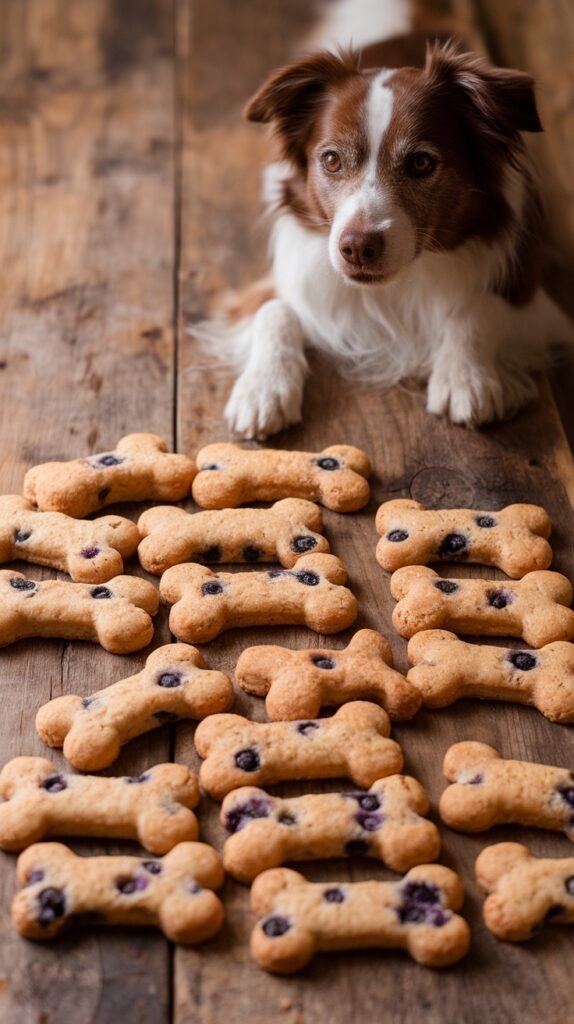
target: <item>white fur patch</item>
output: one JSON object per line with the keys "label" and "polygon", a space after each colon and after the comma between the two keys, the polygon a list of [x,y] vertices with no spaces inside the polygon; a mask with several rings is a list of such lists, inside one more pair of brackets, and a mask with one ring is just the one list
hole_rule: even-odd
{"label": "white fur patch", "polygon": [[385,84],[394,75],[392,70],[382,69],[373,79],[370,85],[366,107],[367,127],[369,142],[369,154],[367,176],[369,180],[376,181],[376,174],[379,154],[383,140],[388,130],[392,118],[394,98],[392,88]]}

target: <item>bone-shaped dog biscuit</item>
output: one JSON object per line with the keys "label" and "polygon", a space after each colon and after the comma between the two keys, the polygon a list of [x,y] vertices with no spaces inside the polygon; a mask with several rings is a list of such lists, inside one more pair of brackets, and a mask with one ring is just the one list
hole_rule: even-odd
{"label": "bone-shaped dog biscuit", "polygon": [[161,577],[160,588],[161,597],[172,605],[169,620],[170,630],[177,638],[186,642],[201,643],[212,640],[226,629],[259,625],[302,624],[318,632],[329,634],[345,629],[354,622],[357,614],[357,602],[351,591],[342,584],[348,579],[343,564],[333,555],[320,554],[301,557],[293,569],[270,570],[261,572],[217,573],[204,566],[193,563],[174,566]]}
{"label": "bone-shaped dog biscuit", "polygon": [[189,561],[204,563],[224,563],[277,561],[290,569],[303,554],[329,552],[328,540],[322,534],[322,517],[320,509],[312,502],[296,499],[285,499],[276,503],[270,508],[228,509],[190,513],[173,506],[150,508],[138,520],[138,528],[143,539],[139,545],[138,554],[142,566],[149,572],[161,574],[174,565]]}
{"label": "bone-shaped dog biscuit", "polygon": [[468,697],[509,701],[534,706],[552,722],[574,722],[574,645],[565,641],[556,641],[536,650],[512,649],[467,643],[450,632],[442,630],[428,630],[415,634],[408,643],[408,656],[412,666],[406,678],[420,691],[424,707],[442,708],[461,698]]}
{"label": "bone-shaped dog biscuit", "polygon": [[177,501],[187,497],[197,471],[192,460],[185,455],[168,453],[165,441],[155,434],[135,433],[121,437],[114,450],[66,462],[47,462],[34,467],[27,472],[24,481],[24,496],[43,510],[55,511],[79,518],[113,503],[150,500]]}
{"label": "bone-shaped dog biscuit", "polygon": [[290,973],[304,967],[317,952],[359,948],[405,949],[418,963],[434,967],[450,965],[463,957],[468,950],[470,935],[467,923],[456,912],[463,903],[463,884],[454,872],[444,866],[431,864],[414,867],[398,883],[381,881],[312,883],[296,872],[285,868],[270,869],[256,878],[251,890],[251,908],[259,918],[252,934],[251,953],[256,962],[267,971]]}
{"label": "bone-shaped dog biscuit", "polygon": [[128,519],[117,516],[107,516],[91,521],[78,520],[57,512],[42,512],[35,509],[27,499],[17,495],[0,496],[0,563],[18,559],[55,568],[68,573],[75,582],[102,583],[123,572],[125,560],[134,554],[140,539],[138,527]]}
{"label": "bone-shaped dog biscuit", "polygon": [[156,926],[173,942],[193,944],[206,940],[216,934],[223,920],[223,907],[213,891],[223,883],[223,868],[219,854],[207,844],[183,841],[161,859],[147,860],[132,856],[76,856],[67,846],[57,843],[41,843],[30,846],[18,857],[17,872],[19,883],[24,887],[15,897],[12,906],[12,922],[19,933],[30,939],[53,939],[72,918],[89,914],[89,920],[115,925]]}
{"label": "bone-shaped dog biscuit", "polygon": [[547,569],[552,560],[552,550],[547,540],[551,531],[550,519],[544,509],[539,506],[527,504],[513,504],[497,512],[485,512],[467,509],[427,510],[424,505],[409,499],[396,499],[381,504],[376,517],[376,528],[381,537],[377,545],[376,556],[380,566],[391,572],[408,565],[425,565],[430,562],[462,560],[497,567],[513,578],[519,578],[534,570]]}
{"label": "bone-shaped dog biscuit", "polygon": [[62,773],[46,758],[21,756],[8,761],[0,773],[0,794],[5,802],[0,804],[0,849],[16,852],[45,836],[68,835],[138,839],[144,848],[157,855],[166,853],[181,841],[197,839],[197,820],[192,810],[199,801],[199,788],[195,777],[185,765],[169,763],[154,765],[139,776],[110,778]]}
{"label": "bone-shaped dog biscuit", "polygon": [[428,814],[429,802],[422,787],[413,777],[394,775],[376,781],[368,791],[312,794],[291,798],[272,797],[262,789],[246,787],[233,791],[223,801],[220,820],[230,834],[224,845],[223,857],[226,870],[241,882],[250,882],[264,870],[281,865],[286,861],[307,860],[346,856],[350,857],[369,856],[378,858],[394,871],[403,872],[417,864],[430,862],[438,856],[440,841],[437,827],[422,816]]}
{"label": "bone-shaped dog biscuit", "polygon": [[194,648],[181,643],[160,647],[150,654],[142,671],[85,697],[70,695],[55,698],[39,709],[36,720],[37,733],[50,747],[62,747],[66,759],[80,771],[93,771],[109,766],[118,757],[121,746],[133,738],[163,724],[182,718],[199,719],[230,707],[233,700],[233,686],[224,673],[207,668],[201,654]]}
{"label": "bone-shaped dog biscuit", "polygon": [[381,777],[400,772],[403,765],[402,751],[398,744],[389,738],[390,726],[388,715],[379,706],[366,702],[352,702],[341,707],[332,718],[289,722],[255,723],[237,715],[213,715],[201,722],[196,731],[194,739],[197,752],[204,760],[200,770],[200,784],[211,797],[221,800],[232,790],[249,783],[261,785],[289,780],[346,777],[358,785],[368,787]]}
{"label": "bone-shaped dog biscuit", "polygon": [[542,926],[550,923],[569,924],[574,923],[574,857],[562,858],[537,858],[522,844],[509,842],[492,845],[483,850],[477,859],[475,867],[478,884],[488,895],[483,908],[484,921],[491,932],[500,939],[510,941],[523,941],[529,939]]}
{"label": "bone-shaped dog biscuit", "polygon": [[388,641],[374,630],[364,629],[357,632],[345,650],[319,649],[293,651],[278,646],[264,645],[248,648],[242,652],[236,667],[236,677],[240,686],[248,692],[266,697],[266,710],[270,719],[277,720],[317,717],[322,706],[338,706],[350,700],[363,699],[379,703],[387,712],[392,720],[404,720],[412,717],[421,704],[419,693],[392,666],[392,653]]}
{"label": "bone-shaped dog biscuit", "polygon": [[445,756],[443,768],[446,779],[452,783],[441,795],[439,809],[442,820],[451,827],[464,832],[481,832],[497,824],[512,823],[565,832],[568,838],[574,841],[574,774],[567,769],[540,764],[506,759],[490,746],[479,742],[464,741],[451,746]]}
{"label": "bone-shaped dog biscuit", "polygon": [[569,606],[572,599],[572,587],[567,578],[557,572],[537,571],[529,573],[519,581],[501,581],[479,579],[443,579],[429,567],[409,566],[396,570],[391,579],[391,593],[398,602],[393,613],[393,625],[402,636],[409,638],[421,630],[445,628],[461,634],[522,637],[532,647],[541,647],[554,641],[574,639],[574,612]]}
{"label": "bone-shaped dog biscuit", "polygon": [[346,445],[333,445],[318,453],[264,449],[245,449],[230,443],[209,444],[198,452],[196,461],[199,472],[194,481],[192,491],[195,501],[203,507],[212,509],[238,506],[253,501],[272,501],[288,497],[301,498],[319,502],[328,508],[340,512],[352,512],[361,508],[368,502],[370,491],[367,479],[371,471],[368,456],[358,448]]}
{"label": "bone-shaped dog biscuit", "polygon": [[157,613],[159,602],[158,592],[151,583],[136,577],[120,575],[107,581],[105,585],[95,585],[54,580],[34,581],[17,572],[0,569],[0,647],[26,637],[45,637],[86,640],[96,642],[109,652],[117,654],[131,653],[146,646],[153,637],[152,616]]}

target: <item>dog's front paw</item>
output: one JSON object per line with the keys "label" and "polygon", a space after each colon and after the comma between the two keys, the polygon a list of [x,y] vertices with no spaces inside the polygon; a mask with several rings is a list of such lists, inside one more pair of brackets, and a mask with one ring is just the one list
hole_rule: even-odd
{"label": "dog's front paw", "polygon": [[497,372],[491,368],[487,369],[469,363],[461,365],[440,365],[434,369],[429,379],[427,399],[427,410],[436,415],[448,415],[452,422],[469,426],[477,426],[506,418],[534,397],[536,393],[535,384],[526,373],[506,371]]}
{"label": "dog's front paw", "polygon": [[258,374],[245,372],[236,381],[225,409],[225,417],[230,429],[240,437],[262,439],[279,431],[301,420],[302,386],[286,379],[265,380]]}

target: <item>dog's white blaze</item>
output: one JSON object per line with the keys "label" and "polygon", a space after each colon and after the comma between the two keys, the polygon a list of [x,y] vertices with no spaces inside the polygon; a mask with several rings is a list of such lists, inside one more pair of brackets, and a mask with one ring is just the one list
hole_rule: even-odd
{"label": "dog's white blaze", "polygon": [[384,138],[388,130],[392,118],[394,97],[392,88],[385,84],[393,75],[393,70],[383,69],[375,77],[371,83],[366,105],[367,127],[369,142],[369,156],[366,179],[369,184],[375,185],[379,152]]}

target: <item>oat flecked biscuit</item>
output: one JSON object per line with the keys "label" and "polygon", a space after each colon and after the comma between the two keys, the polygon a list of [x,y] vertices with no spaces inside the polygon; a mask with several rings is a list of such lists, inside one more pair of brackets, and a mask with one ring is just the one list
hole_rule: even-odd
{"label": "oat flecked biscuit", "polygon": [[196,461],[199,472],[193,483],[193,498],[202,507],[212,509],[232,507],[254,501],[272,501],[289,497],[306,499],[319,502],[328,508],[340,512],[352,512],[361,508],[368,502],[370,491],[367,479],[371,471],[368,456],[360,449],[347,445],[333,445],[318,453],[265,449],[246,449],[231,443],[209,444],[198,452]]}
{"label": "oat flecked biscuit", "polygon": [[92,921],[113,925],[156,926],[173,942],[195,944],[216,935],[223,921],[223,906],[213,891],[222,885],[224,872],[219,854],[207,844],[195,842],[182,842],[160,859],[144,859],[132,856],[77,856],[65,845],[58,843],[41,843],[30,846],[18,858],[17,869],[18,881],[23,888],[15,896],[12,906],[12,922],[17,931],[27,939],[50,939],[56,937],[69,922],[84,915]]}
{"label": "oat flecked biscuit", "polygon": [[409,638],[422,630],[444,628],[463,634],[521,637],[532,647],[541,647],[556,640],[574,640],[574,612],[569,606],[572,600],[572,586],[566,577],[557,572],[537,571],[529,573],[519,581],[486,580],[481,578],[445,579],[428,567],[409,566],[396,570],[391,579],[391,593],[398,602],[393,612],[393,625],[402,636]]}
{"label": "oat flecked biscuit", "polygon": [[416,634],[409,640],[408,655],[411,666],[407,678],[420,693],[424,707],[443,708],[464,697],[510,701],[535,707],[552,722],[574,723],[574,644],[564,641],[556,641],[538,649],[512,649],[465,642],[452,633],[444,630],[428,630]]}
{"label": "oat flecked biscuit", "polygon": [[177,501],[189,496],[192,481],[197,471],[192,460],[185,455],[168,453],[165,441],[155,434],[135,433],[122,437],[113,450],[66,462],[47,462],[34,467],[27,472],[24,481],[24,496],[44,511],[57,511],[74,517],[81,518],[110,504],[148,500],[163,501]]}
{"label": "oat flecked biscuit", "polygon": [[456,913],[463,903],[463,884],[453,871],[440,865],[429,864],[415,867],[399,881],[327,882],[309,882],[297,872],[284,868],[271,869],[258,876],[251,889],[251,908],[259,919],[252,934],[251,953],[256,962],[267,971],[290,974],[304,967],[317,952],[364,948],[405,949],[418,963],[433,967],[448,966],[462,958],[469,948],[470,932],[466,921]]}
{"label": "oat flecked biscuit", "polygon": [[450,747],[445,756],[443,768],[445,777],[452,784],[445,789],[440,799],[439,810],[442,820],[451,827],[464,832],[480,832],[499,824],[512,823],[563,832],[574,842],[574,775],[570,770],[549,765],[505,759],[493,748],[481,742],[463,741]]}
{"label": "oat flecked biscuit", "polygon": [[200,784],[211,797],[221,800],[232,790],[247,784],[262,785],[289,780],[347,777],[357,785],[369,787],[378,779],[402,771],[403,757],[400,746],[389,737],[390,727],[388,715],[379,706],[365,702],[352,702],[342,706],[332,718],[289,722],[255,723],[235,714],[213,715],[201,722],[196,731],[194,739],[197,752],[204,760],[200,770]]}
{"label": "oat flecked biscuit", "polygon": [[545,924],[574,924],[574,857],[558,858],[539,858],[530,853],[527,847],[518,843],[506,842],[489,846],[483,850],[477,859],[475,868],[478,885],[488,894],[484,904],[483,913],[486,925],[497,938],[508,941],[523,941],[529,939]]}
{"label": "oat flecked biscuit", "polygon": [[18,495],[0,495],[0,563],[17,560],[53,567],[69,574],[74,582],[103,583],[124,572],[124,561],[134,554],[140,540],[139,528],[128,519],[118,516],[105,516],[95,520],[78,520],[57,512],[42,512],[34,508],[28,500]]}
{"label": "oat flecked biscuit", "polygon": [[437,561],[464,561],[498,567],[511,578],[520,578],[529,572],[548,568],[552,560],[552,550],[547,540],[551,532],[551,522],[545,510],[539,506],[530,504],[514,504],[493,513],[467,509],[449,509],[429,510],[423,505],[410,499],[396,499],[380,505],[376,518],[376,528],[381,537],[377,545],[376,557],[382,567],[391,572],[408,565],[423,565]]}
{"label": "oat flecked biscuit", "polygon": [[224,673],[207,668],[203,658],[195,648],[184,644],[170,644],[157,649],[150,654],[141,672],[117,682],[86,697],[71,695],[57,697],[40,708],[36,720],[37,733],[51,747],[63,747],[65,758],[80,771],[93,771],[109,766],[118,757],[121,746],[133,738],[164,724],[184,718],[198,719],[229,709],[233,700],[233,686]]}
{"label": "oat flecked biscuit", "polygon": [[375,630],[364,629],[357,632],[345,650],[322,649],[290,650],[279,646],[261,645],[245,649],[240,656],[235,672],[238,683],[245,691],[266,697],[266,712],[273,721],[318,716],[322,706],[339,706],[351,700],[364,699],[379,703],[387,712],[392,720],[405,720],[411,718],[421,705],[420,694],[392,665],[392,653],[388,641]]}
{"label": "oat flecked biscuit", "polygon": [[9,761],[0,772],[0,795],[4,801],[0,806],[0,850],[18,851],[46,836],[69,835],[137,839],[146,850],[159,855],[166,853],[181,841],[197,839],[198,827],[193,810],[199,802],[199,786],[193,773],[184,765],[170,763],[154,765],[138,776],[110,778],[62,773],[46,758],[20,756]]}
{"label": "oat flecked biscuit", "polygon": [[335,857],[376,857],[396,872],[404,872],[415,865],[435,860],[441,847],[437,827],[423,816],[428,813],[429,803],[423,788],[414,778],[402,775],[392,775],[375,782],[368,791],[312,794],[289,798],[275,797],[256,787],[244,787],[229,793],[222,804],[221,821],[229,833],[223,852],[225,869],[238,880],[249,883],[261,872],[289,861],[321,859]]}
{"label": "oat flecked biscuit", "polygon": [[159,590],[163,599],[172,606],[169,619],[170,630],[181,641],[202,644],[213,639],[226,629],[259,625],[303,624],[318,632],[329,634],[345,629],[355,621],[357,613],[356,599],[349,589],[343,585],[347,579],[346,570],[338,558],[330,554],[304,555],[291,570],[283,569],[231,573],[215,572],[204,566],[193,563],[174,566],[162,575]]}
{"label": "oat flecked biscuit", "polygon": [[0,569],[0,647],[26,637],[45,637],[86,640],[99,643],[105,650],[115,654],[131,653],[145,647],[153,637],[152,617],[158,610],[159,594],[151,583],[137,577],[121,575],[111,579],[103,586],[55,580],[34,581],[17,572]]}
{"label": "oat flecked biscuit", "polygon": [[300,557],[311,552],[324,553],[329,551],[329,543],[322,533],[322,516],[320,508],[311,502],[298,499],[286,499],[276,502],[271,508],[226,509],[189,513],[175,506],[158,506],[144,512],[137,523],[142,539],[138,551],[139,561],[148,572],[160,574],[177,564],[189,561],[208,564],[217,563],[250,563],[278,561],[287,568],[292,568]]}

